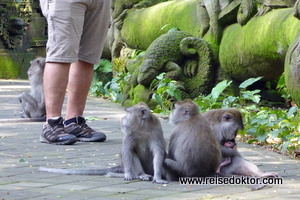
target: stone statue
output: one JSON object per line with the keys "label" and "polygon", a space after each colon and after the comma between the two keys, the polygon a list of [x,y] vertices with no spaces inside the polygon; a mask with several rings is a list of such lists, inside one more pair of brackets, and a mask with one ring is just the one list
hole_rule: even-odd
{"label": "stone statue", "polygon": [[207,43],[202,39],[193,36],[187,32],[179,31],[172,31],[159,37],[150,45],[145,54],[136,58],[138,64],[129,62],[126,68],[130,68],[132,64],[135,64],[136,69],[132,74],[131,80],[126,88],[124,95],[139,84],[149,89],[149,86],[156,77],[163,72],[165,72],[165,78],[169,78],[177,81],[178,84],[183,86],[182,95],[191,98],[195,97],[201,93],[208,93],[210,88],[214,81],[213,69],[212,64],[212,59],[210,54],[210,50]]}

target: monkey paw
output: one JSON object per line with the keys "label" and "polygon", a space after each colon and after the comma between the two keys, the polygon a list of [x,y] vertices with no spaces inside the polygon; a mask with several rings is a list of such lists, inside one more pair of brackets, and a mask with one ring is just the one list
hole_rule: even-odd
{"label": "monkey paw", "polygon": [[137,178],[129,174],[125,174],[124,180],[128,181],[132,181],[133,180]]}
{"label": "monkey paw", "polygon": [[153,181],[153,183],[164,184],[169,184],[167,183],[169,182],[162,179],[153,179],[152,183]]}
{"label": "monkey paw", "polygon": [[147,174],[143,174],[139,176],[139,179],[144,181],[148,181],[152,180],[152,176]]}

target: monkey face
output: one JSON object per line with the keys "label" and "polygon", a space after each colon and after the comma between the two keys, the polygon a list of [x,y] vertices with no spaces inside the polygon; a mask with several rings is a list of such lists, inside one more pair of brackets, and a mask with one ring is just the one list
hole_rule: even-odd
{"label": "monkey face", "polygon": [[136,105],[125,109],[125,110],[127,113],[121,120],[121,129],[123,133],[129,133],[129,129],[132,132],[138,130],[140,126],[142,126],[144,120],[146,120],[151,117],[151,112],[148,106],[144,103],[140,102],[140,103]]}
{"label": "monkey face", "polygon": [[227,140],[224,142],[224,146],[229,148],[233,148],[232,149],[236,146],[235,139],[231,139],[233,140]]}
{"label": "monkey face", "polygon": [[184,100],[186,101],[179,101],[174,104],[174,108],[171,114],[170,113],[169,123],[172,124],[176,124],[187,120],[191,117],[196,115],[199,114],[199,110],[197,105],[193,102],[189,100]]}
{"label": "monkey face", "polygon": [[27,73],[28,77],[32,77],[34,75],[39,73],[43,73],[44,71],[45,62],[45,58],[39,57],[35,59],[31,61],[30,60],[30,65],[31,65],[28,70]]}
{"label": "monkey face", "polygon": [[[238,120],[242,118],[234,115],[236,113],[225,112],[222,117],[221,122],[221,128],[223,137],[227,140],[231,140],[235,138],[237,134],[239,129],[243,129],[243,124],[242,120],[241,122]],[[241,115],[240,112],[239,115]]]}

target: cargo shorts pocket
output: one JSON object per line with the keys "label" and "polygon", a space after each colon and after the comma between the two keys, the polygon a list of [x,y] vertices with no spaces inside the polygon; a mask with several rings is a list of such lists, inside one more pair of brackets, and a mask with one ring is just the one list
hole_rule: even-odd
{"label": "cargo shorts pocket", "polygon": [[52,2],[50,1],[54,1],[52,0],[40,0],[40,7],[44,16],[47,18],[48,14],[49,6],[49,1]]}

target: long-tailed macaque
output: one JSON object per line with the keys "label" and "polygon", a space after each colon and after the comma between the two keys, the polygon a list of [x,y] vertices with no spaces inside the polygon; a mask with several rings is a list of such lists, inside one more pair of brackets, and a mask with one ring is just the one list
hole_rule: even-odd
{"label": "long-tailed macaque", "polygon": [[[223,145],[224,146],[228,148],[235,149],[237,148],[235,141],[235,139],[231,139],[233,140],[226,140]],[[231,163],[231,157],[225,157],[227,158],[222,158],[222,161],[217,171],[215,172],[220,173],[220,168],[227,165]]]}
{"label": "long-tailed macaque", "polygon": [[189,100],[175,102],[175,107],[170,116],[169,122],[173,125],[171,137],[170,139],[168,155],[164,162],[166,168],[168,180],[178,180],[179,177],[200,177],[213,176],[220,165],[221,159],[221,151],[216,139],[209,125],[203,117],[199,113],[198,106],[193,102]]}
{"label": "long-tailed macaque", "polygon": [[56,173],[84,175],[104,175],[110,172],[120,173],[124,173],[124,179],[127,180],[139,179],[148,181],[153,180],[153,182],[165,184],[169,182],[162,179],[163,171],[163,161],[166,155],[165,148],[165,142],[161,125],[159,119],[153,114],[151,112],[148,106],[144,103],[140,102],[139,104],[125,109],[128,113],[121,119],[121,130],[124,135],[121,154],[122,156],[122,161],[121,166],[108,169],[83,170],[79,169],[62,169],[44,168],[40,168],[40,171],[44,171]]}
{"label": "long-tailed macaque", "polygon": [[43,76],[45,64],[45,58],[39,57],[30,62],[31,65],[27,72],[31,87],[31,93],[23,92],[18,98],[22,106],[22,110],[20,114],[22,118],[34,118],[33,122],[34,121],[45,121],[46,117],[45,116],[46,114],[44,97],[43,80]]}
{"label": "long-tailed macaque", "polygon": [[237,148],[228,148],[226,142],[235,139],[239,129],[244,129],[244,125],[242,115],[240,111],[233,108],[229,109],[217,109],[208,111],[201,115],[206,119],[212,129],[214,134],[218,141],[222,152],[222,159],[231,158],[231,162],[225,165],[220,168],[220,173],[226,175],[241,175],[255,177],[277,177],[278,175],[277,173],[269,172],[265,172],[261,170],[254,164],[244,159],[237,150]]}

